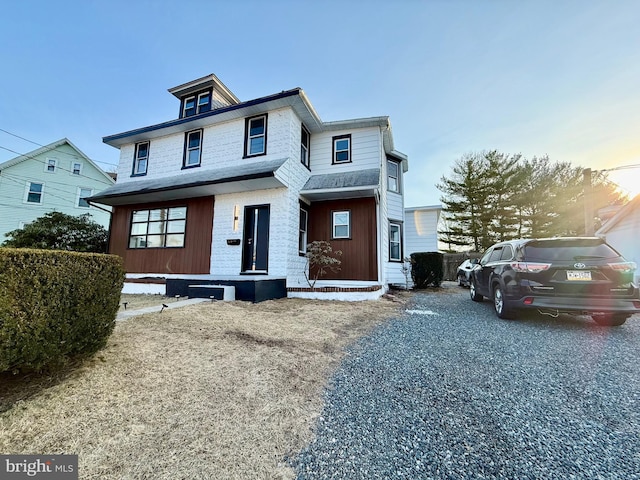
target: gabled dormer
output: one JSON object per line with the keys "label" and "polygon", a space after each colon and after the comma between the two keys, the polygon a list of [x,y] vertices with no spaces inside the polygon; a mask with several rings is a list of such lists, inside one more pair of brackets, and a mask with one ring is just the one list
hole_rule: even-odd
{"label": "gabled dormer", "polygon": [[213,110],[238,104],[241,102],[213,73],[206,76],[172,88],[167,91],[172,94],[180,100],[179,118],[189,117]]}

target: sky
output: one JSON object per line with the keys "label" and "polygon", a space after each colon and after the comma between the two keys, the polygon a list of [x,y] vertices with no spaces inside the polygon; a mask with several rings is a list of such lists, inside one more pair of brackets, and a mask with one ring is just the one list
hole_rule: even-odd
{"label": "sky", "polygon": [[[467,153],[493,150],[530,157],[548,155],[550,159],[598,170],[640,165],[640,2],[581,0],[398,0],[304,1],[282,0],[177,1],[111,0],[56,1],[12,0],[3,3],[0,16],[0,163],[66,137],[107,171],[115,169],[120,151],[101,142],[104,136],[177,118],[179,104],[167,89],[214,72],[242,102],[301,86],[324,122],[376,116],[390,116],[396,149],[409,156],[409,171],[405,177],[405,207],[440,204],[442,193],[435,187],[442,176],[450,176],[453,163]],[[640,168],[625,168],[608,175],[629,194],[640,194]]]}

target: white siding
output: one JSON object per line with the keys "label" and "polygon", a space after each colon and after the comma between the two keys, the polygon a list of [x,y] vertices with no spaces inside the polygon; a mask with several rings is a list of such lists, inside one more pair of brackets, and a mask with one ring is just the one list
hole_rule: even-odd
{"label": "white siding", "polygon": [[[342,172],[375,168],[380,168],[381,162],[380,158],[381,140],[380,129],[377,127],[348,130],[331,131],[317,134],[312,134],[311,139],[310,168],[313,175],[337,173]],[[333,137],[347,134],[351,134],[351,144],[352,162],[339,164],[332,164],[333,146]]]}
{"label": "white siding", "polygon": [[[94,207],[86,208],[77,207],[78,187],[91,189],[94,194],[113,184],[102,172],[97,169],[68,144],[63,144],[52,151],[40,154],[5,168],[0,173],[0,243],[6,239],[6,233],[34,220],[51,211],[56,211],[75,216],[87,213],[91,215],[92,219],[104,227],[109,229],[110,214]],[[44,190],[41,204],[28,203],[24,200],[28,182],[44,183]],[[57,166],[53,173],[45,171],[45,163],[48,159],[57,159]],[[81,175],[71,174],[74,161],[82,164]]]}
{"label": "white siding", "polygon": [[405,256],[409,256],[413,252],[433,252],[438,251],[437,232],[437,228],[439,213],[439,209],[407,209],[405,212]]}
{"label": "white siding", "polygon": [[[635,262],[640,268],[640,242],[637,240],[640,235],[640,210],[635,209],[619,221],[611,230],[606,233],[606,241],[623,255],[626,260]],[[635,275],[636,282],[640,282],[640,271],[636,270]]]}

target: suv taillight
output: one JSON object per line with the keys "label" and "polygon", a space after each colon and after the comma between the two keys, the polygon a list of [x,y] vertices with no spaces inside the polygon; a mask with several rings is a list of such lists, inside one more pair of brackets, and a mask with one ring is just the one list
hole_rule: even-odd
{"label": "suv taillight", "polygon": [[636,270],[637,266],[635,262],[620,262],[618,263],[609,263],[608,266],[612,269],[619,272],[624,273],[628,273],[632,272]]}
{"label": "suv taillight", "polygon": [[537,273],[548,270],[552,264],[550,263],[544,263],[522,262],[511,262],[510,265],[514,271],[518,272],[527,273]]}

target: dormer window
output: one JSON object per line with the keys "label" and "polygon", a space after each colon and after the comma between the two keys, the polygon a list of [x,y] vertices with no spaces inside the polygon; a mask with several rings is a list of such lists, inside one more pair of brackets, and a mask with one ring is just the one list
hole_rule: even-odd
{"label": "dormer window", "polygon": [[211,91],[209,90],[190,96],[185,97],[183,101],[182,117],[187,117],[196,115],[211,110]]}

